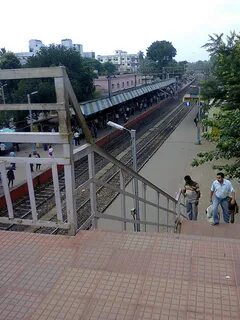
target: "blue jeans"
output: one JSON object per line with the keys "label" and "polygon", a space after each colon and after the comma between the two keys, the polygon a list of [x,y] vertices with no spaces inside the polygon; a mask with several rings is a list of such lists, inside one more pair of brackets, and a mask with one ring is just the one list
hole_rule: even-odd
{"label": "blue jeans", "polygon": [[186,208],[187,214],[189,218],[189,220],[197,220],[198,210],[198,201],[189,201],[187,198],[186,200]]}
{"label": "blue jeans", "polygon": [[223,216],[224,222],[229,223],[229,216],[228,203],[228,199],[226,198],[219,198],[215,196],[213,198],[212,209],[213,215],[213,219],[214,223],[218,224],[219,223],[219,219],[218,208],[220,204],[223,211]]}

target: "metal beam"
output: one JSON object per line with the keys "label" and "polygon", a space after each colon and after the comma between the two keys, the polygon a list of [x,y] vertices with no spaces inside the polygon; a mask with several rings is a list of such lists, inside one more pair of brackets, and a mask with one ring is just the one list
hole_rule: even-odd
{"label": "metal beam", "polygon": [[1,132],[1,142],[20,143],[18,142],[25,143],[32,143],[61,144],[68,144],[68,134],[66,133],[62,134],[54,132],[47,133],[39,132]]}
{"label": "metal beam", "polygon": [[50,221],[39,220],[35,221],[28,219],[22,219],[18,218],[10,219],[6,217],[0,217],[0,223],[9,224],[27,225],[30,226],[47,227],[64,229],[68,230],[70,227],[69,223],[57,223]]}
{"label": "metal beam", "polygon": [[69,96],[69,98],[72,103],[72,107],[74,110],[80,125],[82,126],[83,132],[85,136],[86,141],[91,144],[93,143],[93,139],[90,131],[82,112],[76,96],[71,84],[65,69],[64,74],[65,72],[65,75],[64,80],[66,89]]}
{"label": "metal beam", "polygon": [[[31,110],[44,111],[55,110],[53,111],[65,110],[64,104],[58,103],[46,103],[32,104],[31,102]],[[0,111],[14,111],[29,110],[29,104],[0,104]]]}
{"label": "metal beam", "polygon": [[40,157],[42,158],[38,158],[30,157],[32,158],[26,157],[9,157],[2,156],[1,158],[0,156],[0,160],[4,161],[6,163],[11,163],[13,162],[17,164],[24,164],[29,163],[38,164],[36,163],[42,164],[51,165],[55,164],[66,165],[70,164],[70,160],[67,158],[47,158]]}
{"label": "metal beam", "polygon": [[44,68],[32,68],[12,69],[4,69],[6,70],[1,69],[0,72],[0,80],[10,80],[14,79],[15,80],[19,79],[40,78],[50,78],[63,77],[63,70],[65,70],[65,67],[48,67]]}

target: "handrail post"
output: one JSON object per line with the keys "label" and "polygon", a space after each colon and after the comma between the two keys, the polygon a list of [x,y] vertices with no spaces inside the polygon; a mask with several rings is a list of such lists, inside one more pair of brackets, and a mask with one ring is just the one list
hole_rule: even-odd
{"label": "handrail post", "polygon": [[7,175],[6,176],[5,162],[1,161],[0,164],[0,169],[2,184],[4,193],[7,206],[8,212],[8,217],[11,219],[15,218],[14,217],[13,207],[11,198],[10,191],[8,186]]}
{"label": "handrail post", "polygon": [[[121,211],[123,219],[126,219],[126,201],[125,194],[121,193]],[[123,172],[120,168],[120,188],[124,193],[125,191],[125,183],[123,173]],[[125,231],[126,231],[126,222],[125,220],[122,224],[122,230]]]}
{"label": "handrail post", "polygon": [[[133,169],[136,173],[137,171],[137,160],[136,143],[136,130],[130,130],[131,138],[132,160],[133,158]],[[135,198],[134,203],[134,204],[136,211],[136,219],[139,220],[140,220],[139,206],[139,202],[137,198]],[[135,197],[138,197],[138,182],[137,178],[134,178],[133,181],[134,191]],[[139,227],[140,229],[140,226]]]}
{"label": "handrail post", "polygon": [[90,197],[91,209],[91,213],[93,216],[93,228],[97,228],[98,227],[97,222],[97,216],[96,218],[97,212],[96,197],[96,193],[95,174],[95,168],[94,153],[92,149],[91,151],[88,155],[89,176],[89,179],[93,181],[90,184]]}
{"label": "handrail post", "polygon": [[169,198],[167,198],[167,231],[168,233],[169,225]]}
{"label": "handrail post", "polygon": [[159,192],[155,193],[157,194],[157,206],[158,204],[157,213],[157,231],[160,232],[160,228],[159,223],[160,225],[160,211],[159,207],[160,201],[160,196]]}
{"label": "handrail post", "polygon": [[147,230],[146,225],[146,202],[145,204],[146,196],[146,184],[144,183],[142,183],[142,197],[144,200],[142,204],[142,205],[143,221],[145,222],[144,226],[144,230],[146,233],[146,228]]}

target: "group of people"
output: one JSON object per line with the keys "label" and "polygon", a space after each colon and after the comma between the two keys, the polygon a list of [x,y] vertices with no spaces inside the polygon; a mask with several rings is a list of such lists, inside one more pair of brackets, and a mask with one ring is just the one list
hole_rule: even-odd
{"label": "group of people", "polygon": [[[29,158],[33,157],[38,158],[40,158],[40,154],[36,151],[33,151],[33,155],[32,153],[29,154]],[[41,165],[40,163],[36,163],[36,172],[39,171],[40,171]],[[34,172],[34,164],[32,163],[30,163],[30,166],[31,172]]]}
{"label": "group of people", "polygon": [[[221,206],[223,214],[223,219],[225,223],[234,223],[234,217],[238,210],[238,206],[235,197],[235,191],[230,181],[224,178],[224,174],[222,172],[218,172],[216,178],[211,185],[210,192],[210,201],[211,205],[208,210],[211,210],[211,225],[218,225],[220,220],[219,210],[217,209]],[[189,220],[197,220],[198,212],[198,205],[201,194],[199,184],[191,179],[189,175],[184,176],[185,184],[182,190],[186,200],[186,210]]]}
{"label": "group of people", "polygon": [[[9,164],[12,166],[8,167],[7,174],[8,183],[8,187],[13,187],[13,184],[15,179],[15,175],[14,171],[16,170],[16,163],[12,162],[14,163]],[[35,157],[36,158],[40,158],[40,154],[36,151],[33,151],[33,153],[29,153],[29,158]],[[40,163],[36,163],[36,167],[35,168],[36,172],[41,170],[41,165]],[[34,164],[32,163],[30,163],[30,166],[31,172],[34,172]],[[15,157],[15,152],[13,151],[12,150],[8,156]]]}

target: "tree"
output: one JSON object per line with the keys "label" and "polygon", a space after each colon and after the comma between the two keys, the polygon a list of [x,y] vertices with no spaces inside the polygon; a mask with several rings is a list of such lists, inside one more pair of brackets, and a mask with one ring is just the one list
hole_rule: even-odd
{"label": "tree", "polygon": [[[94,76],[93,69],[86,63],[84,61],[79,52],[74,49],[68,49],[63,46],[58,45],[58,46],[52,45],[48,47],[42,47],[38,53],[34,56],[29,58],[26,67],[42,67],[61,66],[65,66],[74,90],[79,101],[82,101],[90,99],[93,97],[94,89],[93,80]],[[47,80],[38,80],[39,85],[34,90],[41,90],[41,88],[46,87],[44,84]]]}
{"label": "tree", "polygon": [[[1,48],[0,51],[0,69],[10,69],[21,68],[21,65],[19,60],[16,55],[12,52],[8,51],[7,52],[5,48]],[[14,92],[17,88],[19,81],[20,80],[6,80],[8,81],[4,81],[4,83],[0,83],[0,85],[7,85],[4,87],[4,91],[5,101],[8,103],[13,102],[13,98]],[[1,114],[0,123],[5,122],[7,123],[9,118],[12,116],[13,112],[6,111],[2,113]]]}
{"label": "tree", "polygon": [[157,41],[153,42],[147,50],[147,58],[152,60],[157,63],[159,68],[165,67],[166,66],[172,61],[173,57],[175,57],[177,52],[175,48],[173,47],[172,43],[164,40],[162,41]]}
{"label": "tree", "polygon": [[102,71],[101,75],[113,75],[117,73],[117,68],[113,63],[109,62],[106,62],[102,64]]}
{"label": "tree", "polygon": [[21,66],[20,62],[16,55],[12,52],[6,52],[5,48],[1,49],[0,58],[0,69],[13,69],[20,68]]}
{"label": "tree", "polygon": [[229,163],[220,167],[215,166],[215,167],[223,170],[231,177],[240,178],[240,163],[239,159],[240,155],[240,131],[239,131],[240,115],[240,37],[234,33],[233,31],[224,43],[223,38],[223,34],[219,35],[210,36],[210,41],[205,46],[214,60],[214,67],[212,71],[213,73],[211,79],[203,83],[201,92],[208,100],[211,98],[220,100],[219,106],[220,105],[219,115],[211,120],[207,120],[206,123],[209,127],[217,129],[218,135],[214,137],[214,131],[205,135],[207,139],[215,142],[215,149],[210,152],[203,153],[199,153],[197,159],[194,159],[192,165],[196,166],[205,162],[221,158],[231,160]]}
{"label": "tree", "polygon": [[227,36],[225,43],[223,39],[223,34],[211,36],[209,42],[204,45],[204,46],[210,54],[212,58],[213,62],[213,76],[217,79],[216,84],[219,87],[215,90],[216,92],[220,88],[223,94],[222,98],[230,103],[233,108],[238,107],[240,102],[240,56],[240,36],[235,33],[236,32],[231,32],[229,36]]}
{"label": "tree", "polygon": [[94,77],[98,77],[97,76],[102,74],[103,72],[103,67],[102,65],[98,60],[90,58],[83,58],[83,62],[85,66],[89,68],[89,71],[90,69],[92,73],[93,71]]}
{"label": "tree", "polygon": [[206,162],[216,160],[222,158],[228,160],[233,160],[222,166],[214,166],[215,169],[224,170],[227,175],[233,178],[240,178],[240,133],[239,129],[240,117],[240,109],[230,110],[232,111],[224,110],[213,120],[207,120],[206,123],[209,127],[213,127],[218,130],[219,136],[214,138],[213,134],[206,134],[205,136],[207,139],[215,142],[215,149],[209,152],[201,153],[198,154],[198,158],[193,160],[192,166],[197,166]]}
{"label": "tree", "polygon": [[1,56],[6,53],[6,49],[4,48],[0,48],[0,56]]}
{"label": "tree", "polygon": [[139,70],[141,74],[145,75],[158,74],[159,72],[159,71],[156,65],[156,61],[155,63],[153,60],[146,58],[140,61],[140,63]]}

